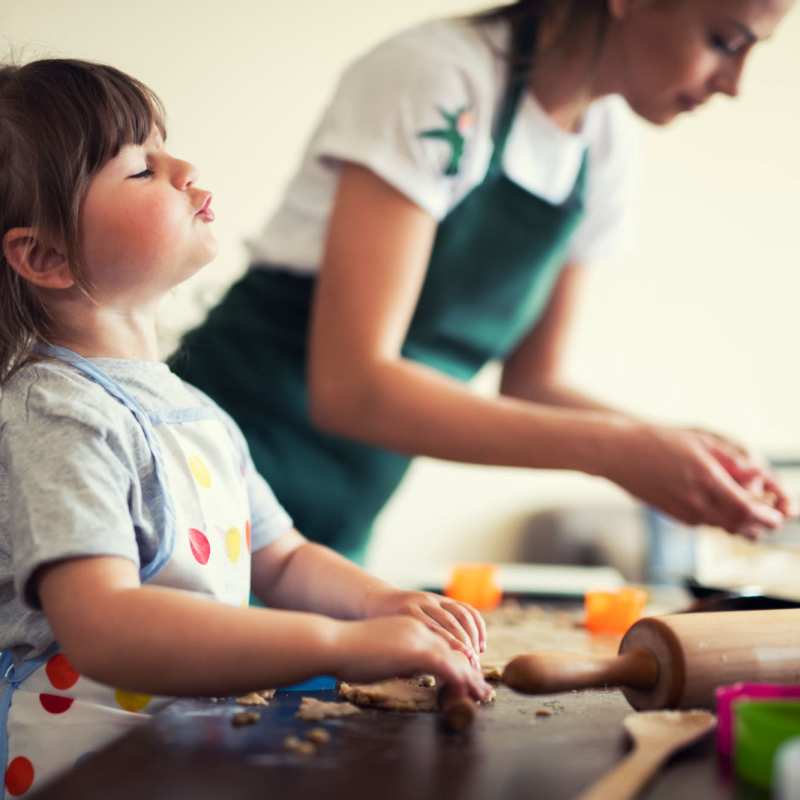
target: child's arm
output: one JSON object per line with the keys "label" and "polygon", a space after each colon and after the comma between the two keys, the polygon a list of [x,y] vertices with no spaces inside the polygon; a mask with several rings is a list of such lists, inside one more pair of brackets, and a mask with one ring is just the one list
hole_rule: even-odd
{"label": "child's arm", "polygon": [[485,649],[486,633],[484,621],[479,613],[469,606],[432,593],[402,591],[370,575],[328,548],[309,542],[295,530],[253,553],[252,584],[254,592],[268,607],[291,608],[321,613],[341,619],[359,619],[400,614],[413,617],[444,638],[454,648],[462,652],[477,666],[477,654]]}
{"label": "child's arm", "polygon": [[338,621],[313,614],[229,606],[188,592],[140,584],[135,564],[115,556],[65,560],[43,569],[37,582],[44,611],[59,642],[79,672],[110,686],[167,695],[208,695],[236,693],[260,687],[285,685],[318,674],[333,674],[348,680],[368,680],[429,671],[475,698],[484,698],[487,690],[480,675],[440,637],[409,617],[395,617],[359,622]]}

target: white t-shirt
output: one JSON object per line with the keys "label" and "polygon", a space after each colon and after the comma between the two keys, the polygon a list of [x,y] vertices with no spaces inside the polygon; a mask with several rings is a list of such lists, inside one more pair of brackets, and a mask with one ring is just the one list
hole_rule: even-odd
{"label": "white t-shirt", "polygon": [[[484,178],[492,155],[492,132],[507,87],[509,27],[504,21],[478,26],[461,19],[431,21],[394,36],[354,62],[345,72],[277,211],[257,236],[248,242],[253,263],[268,263],[303,273],[314,273],[321,263],[328,221],[343,161],[365,166],[440,221]],[[622,98],[614,95],[595,101],[586,112],[580,131],[572,134],[558,127],[528,91],[519,104],[503,157],[504,174],[530,192],[558,205],[569,196],[578,174],[584,151],[588,147],[590,162],[587,190],[587,212],[570,244],[568,260],[584,264],[609,256],[622,244],[631,225],[629,214],[637,181],[638,133],[632,112]],[[447,129],[445,115],[467,110],[468,127],[461,126],[464,148],[456,174],[446,174],[453,150],[447,140],[419,135],[426,131]]]}

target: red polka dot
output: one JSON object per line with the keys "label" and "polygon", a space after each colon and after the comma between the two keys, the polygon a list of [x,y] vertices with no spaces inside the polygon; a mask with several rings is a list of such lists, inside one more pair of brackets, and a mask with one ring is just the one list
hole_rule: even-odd
{"label": "red polka dot", "polygon": [[247,550],[249,552],[251,552],[251,523],[248,519],[245,524],[245,534]]}
{"label": "red polka dot", "polygon": [[42,693],[39,697],[42,707],[48,712],[52,714],[60,714],[66,712],[74,702],[73,698],[50,694]]}
{"label": "red polka dot", "polygon": [[10,795],[17,796],[22,795],[30,789],[33,783],[34,777],[34,769],[32,763],[26,758],[21,756],[13,759],[9,764],[5,774],[5,785]]}
{"label": "red polka dot", "polygon": [[194,557],[200,564],[204,565],[208,563],[210,557],[211,549],[209,541],[205,534],[199,530],[192,528],[189,531],[190,546]]}
{"label": "red polka dot", "polygon": [[46,667],[46,673],[53,687],[59,690],[66,690],[72,687],[79,679],[80,675],[71,664],[65,655],[61,654],[57,654],[48,661]]}

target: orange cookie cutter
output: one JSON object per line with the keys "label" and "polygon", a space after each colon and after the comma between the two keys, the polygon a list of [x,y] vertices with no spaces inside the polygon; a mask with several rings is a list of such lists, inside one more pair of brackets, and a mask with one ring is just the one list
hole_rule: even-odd
{"label": "orange cookie cutter", "polygon": [[496,608],[502,600],[502,591],[497,582],[497,567],[492,564],[479,563],[456,565],[453,569],[450,580],[444,591],[445,595],[455,600],[469,604],[478,609],[486,611]]}
{"label": "orange cookie cutter", "polygon": [[645,590],[637,587],[626,587],[615,591],[590,591],[585,594],[585,624],[587,629],[595,633],[625,633],[631,625],[640,619],[647,603],[648,595]]}

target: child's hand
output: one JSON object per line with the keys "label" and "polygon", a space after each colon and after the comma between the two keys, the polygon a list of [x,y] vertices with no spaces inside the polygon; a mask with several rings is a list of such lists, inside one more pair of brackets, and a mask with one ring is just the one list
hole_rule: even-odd
{"label": "child's hand", "polygon": [[463,653],[474,667],[479,668],[478,654],[485,651],[486,641],[486,627],[481,614],[471,606],[434,593],[393,590],[375,591],[368,596],[366,606],[366,616],[370,618],[394,615],[407,615],[419,621],[450,644],[452,648]]}
{"label": "child's hand", "polygon": [[332,670],[337,677],[348,681],[367,682],[422,673],[433,673],[458,694],[462,693],[477,700],[488,700],[491,690],[478,669],[474,668],[461,653],[455,652],[442,636],[435,633],[425,624],[407,616],[392,616],[353,622],[338,622],[334,650],[337,662]]}

